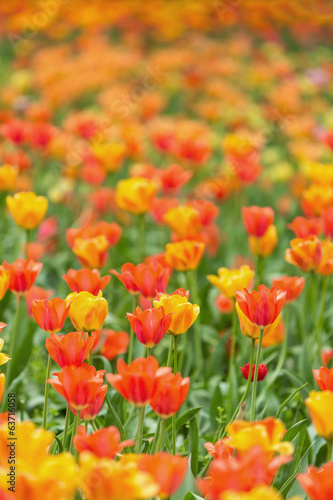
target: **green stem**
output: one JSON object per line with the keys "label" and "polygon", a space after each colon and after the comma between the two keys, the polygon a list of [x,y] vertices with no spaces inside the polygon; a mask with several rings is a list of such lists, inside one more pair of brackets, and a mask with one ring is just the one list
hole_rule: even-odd
{"label": "green stem", "polygon": [[167,362],[167,366],[169,367],[173,366],[171,364],[172,357],[173,345],[173,337],[174,336],[170,335],[170,341],[168,355]]}
{"label": "green stem", "polygon": [[324,316],[325,302],[327,290],[328,286],[329,276],[324,276],[322,290],[319,313],[319,315],[318,328],[321,333],[322,327],[323,329]]}
{"label": "green stem", "polygon": [[178,354],[177,350],[178,342],[178,336],[176,335],[173,336],[174,340],[174,374],[178,373],[177,372],[177,358]]}
{"label": "green stem", "polygon": [[163,439],[165,430],[165,421],[162,419],[161,421],[159,435],[158,434],[158,439],[156,447],[156,453],[157,453],[161,450],[162,446]]}
{"label": "green stem", "polygon": [[70,413],[70,408],[68,404],[67,405],[64,430],[62,443],[63,445],[63,450],[67,449],[66,448],[66,443],[68,430]]}
{"label": "green stem", "polygon": [[236,334],[237,328],[237,311],[234,303],[234,306],[232,316],[232,326],[231,337],[230,354],[228,368],[228,378],[227,376],[228,384],[228,398],[229,416],[233,408],[232,399],[234,393],[234,389],[232,386],[232,373],[234,369],[235,355]]}
{"label": "green stem", "polygon": [[48,359],[46,371],[45,386],[44,406],[43,409],[43,429],[46,429],[47,419],[47,407],[48,401],[49,383],[46,381],[50,378],[51,362],[51,357],[52,356],[48,355]]}
{"label": "green stem", "polygon": [[142,214],[138,216],[138,223],[139,243],[139,249],[140,263],[144,261],[145,255],[145,214]]}
{"label": "green stem", "polygon": [[151,348],[147,348],[147,357],[151,356]]}
{"label": "green stem", "polygon": [[[200,333],[200,320],[198,315],[193,325],[194,331],[194,337],[196,360],[196,365],[198,373],[202,373],[203,367],[203,358],[202,345]],[[190,292],[193,297],[193,303],[199,305],[199,299],[197,283],[197,279],[196,270],[188,271],[188,275],[190,286]]]}
{"label": "green stem", "polygon": [[[252,390],[251,409],[251,416],[249,420],[254,421],[256,417],[256,396],[257,388],[258,376],[260,357],[262,345],[263,333],[264,329],[260,329],[259,337],[259,341],[257,349],[257,354],[256,358],[255,371]],[[252,373],[249,375],[252,376]]]}
{"label": "green stem", "polygon": [[26,236],[25,254],[25,259],[28,259],[28,246],[31,240],[31,230],[27,230],[29,229],[25,230]]}
{"label": "green stem", "polygon": [[98,428],[95,421],[93,420],[90,421],[91,425],[92,426],[94,431],[98,431]]}
{"label": "green stem", "polygon": [[[131,327],[130,328],[130,340],[127,359],[127,364],[129,364],[132,362],[133,356],[133,352],[134,344],[135,334]],[[137,296],[135,295],[133,295],[133,313],[134,313],[137,303]]]}
{"label": "green stem", "polygon": [[16,340],[18,331],[19,323],[19,319],[22,307],[24,302],[24,298],[23,295],[19,295],[17,307],[10,339],[9,351],[8,355],[11,360],[8,364],[8,366],[6,376],[6,384],[8,388],[9,386],[11,381],[12,361],[14,353],[16,346]]}
{"label": "green stem", "polygon": [[332,450],[333,440],[328,440],[327,443],[327,456],[326,463],[331,462],[332,452]]}
{"label": "green stem", "polygon": [[288,340],[289,331],[290,315],[290,304],[285,305],[285,335],[281,345],[281,348],[278,362],[274,371],[271,377],[268,379],[270,387],[273,384],[280,372],[283,366],[286,357]]}
{"label": "green stem", "polygon": [[136,437],[135,442],[135,453],[138,454],[141,452],[142,443],[143,431],[144,421],[145,411],[145,407],[139,407],[138,410],[138,421]]}
{"label": "green stem", "polygon": [[[74,423],[72,433],[70,449],[70,452],[73,453],[74,439],[75,435],[76,436],[79,423],[80,419],[80,411],[77,411],[77,415],[74,418]],[[77,453],[75,449],[74,452],[74,453],[76,457]]]}
{"label": "green stem", "polygon": [[314,335],[317,341],[317,345],[318,357],[320,359],[322,347],[321,336],[321,332],[318,324],[316,310],[316,305],[317,301],[316,294],[316,287],[315,274],[312,270],[311,275],[311,293],[312,311],[313,317],[314,331]]}
{"label": "green stem", "polygon": [[[92,355],[93,357],[92,348],[89,352],[89,356],[88,361],[90,366],[91,364],[91,367],[93,363],[92,362]],[[90,336],[90,332],[88,335]]]}
{"label": "green stem", "polygon": [[[172,452],[174,456],[176,453],[176,412],[172,417]],[[174,337],[174,374],[178,373],[177,372],[177,345],[178,339],[176,335]]]}
{"label": "green stem", "polygon": [[257,286],[263,283],[263,279],[264,263],[264,258],[260,255],[259,254],[257,255],[255,272],[256,278],[256,286]]}

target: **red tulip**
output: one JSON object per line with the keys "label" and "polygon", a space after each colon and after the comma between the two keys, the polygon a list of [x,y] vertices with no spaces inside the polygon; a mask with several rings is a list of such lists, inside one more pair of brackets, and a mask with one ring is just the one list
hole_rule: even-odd
{"label": "red tulip", "polygon": [[332,391],[333,393],[333,368],[330,369],[326,367],[320,367],[322,368],[315,370],[316,369],[312,369],[313,375],[319,387],[322,391]]}
{"label": "red tulip", "polygon": [[306,238],[311,235],[319,236],[322,230],[322,223],[321,219],[317,218],[309,218],[298,216],[287,226],[290,229],[294,232],[297,238]]}
{"label": "red tulip", "polygon": [[287,295],[286,296],[286,303],[290,303],[297,299],[304,288],[305,284],[305,278],[296,276],[293,277],[289,276],[282,276],[272,280],[273,286],[278,290],[286,291]]}
{"label": "red tulip", "polygon": [[53,332],[47,340],[46,338],[46,349],[54,361],[62,368],[66,366],[81,366],[91,350],[95,340],[93,336],[89,336],[85,333],[81,331],[74,331],[76,332],[71,332],[65,335],[55,335]]}
{"label": "red tulip", "polygon": [[3,263],[3,267],[10,272],[9,288],[12,292],[17,293],[23,293],[29,290],[33,285],[36,280],[38,275],[43,267],[43,264],[32,260],[25,260],[20,258],[15,261],[11,264],[8,264],[5,260]]}
{"label": "red tulip", "polygon": [[128,333],[124,331],[116,331],[109,329],[102,329],[101,332],[105,338],[100,351],[101,355],[105,357],[109,360],[113,359],[117,356],[121,354],[126,353],[129,345],[130,337]]}
{"label": "red tulip", "polygon": [[170,327],[172,319],[172,314],[165,315],[163,307],[158,309],[150,308],[142,311],[140,307],[136,307],[134,314],[127,313],[127,317],[130,323],[132,329],[136,334],[138,339],[145,347],[150,348],[154,347],[160,342]]}
{"label": "red tulip", "polygon": [[323,223],[324,233],[327,239],[328,238],[333,238],[333,207],[330,207],[322,212],[321,215]]}
{"label": "red tulip", "polygon": [[176,413],[184,402],[189,390],[190,380],[188,377],[184,378],[181,377],[180,373],[176,374],[170,373],[161,373],[156,378],[156,386],[150,404],[155,413],[164,419],[168,418]]}
{"label": "red tulip", "polygon": [[307,494],[312,500],[332,500],[332,491],[333,461],[324,465],[319,469],[313,466],[311,466],[308,468],[306,473],[298,474],[297,479],[301,486]]}
{"label": "red tulip", "polygon": [[249,207],[243,207],[242,210],[243,221],[247,232],[250,236],[261,238],[266,232],[269,226],[271,226],[274,222],[274,212],[272,208],[266,207],[251,206]]}
{"label": "red tulip", "polygon": [[[268,372],[267,366],[264,364],[260,364],[258,370],[258,376],[257,380],[260,381],[264,380]],[[250,365],[249,363],[244,366],[245,367],[240,367],[240,369],[245,379],[248,380],[249,377]],[[251,380],[253,383],[255,370],[255,366],[253,363],[252,367],[252,371]]]}
{"label": "red tulip", "polygon": [[142,263],[136,266],[130,263],[124,264],[121,269],[121,274],[114,270],[110,270],[110,273],[115,275],[124,285],[127,290],[132,294],[138,294],[140,293],[147,298],[152,300],[155,296],[157,292],[165,292],[169,280],[170,270],[156,261],[147,263]]}
{"label": "red tulip", "polygon": [[252,323],[260,329],[262,329],[271,324],[277,319],[284,305],[287,295],[286,291],[278,291],[274,287],[270,290],[264,285],[259,285],[256,292],[255,290],[250,293],[245,287],[243,291],[236,291],[236,300],[241,310]]}
{"label": "red tulip", "polygon": [[46,299],[36,300],[38,299],[34,299],[32,303],[32,313],[35,320],[41,329],[49,333],[55,333],[61,330],[68,315],[69,309],[71,303],[58,297],[56,297],[50,300]]}
{"label": "red tulip", "polygon": [[77,451],[80,453],[84,451],[88,451],[98,457],[112,459],[126,447],[135,445],[133,440],[129,440],[121,442],[120,439],[120,434],[117,428],[113,426],[110,426],[106,428],[102,428],[88,435],[85,426],[79,426],[78,429],[77,434],[74,438],[74,445]]}

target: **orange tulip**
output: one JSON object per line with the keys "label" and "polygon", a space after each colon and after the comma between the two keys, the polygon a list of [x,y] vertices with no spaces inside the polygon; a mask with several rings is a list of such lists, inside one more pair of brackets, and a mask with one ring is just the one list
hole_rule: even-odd
{"label": "orange tulip", "polygon": [[8,269],[4,269],[6,268],[2,265],[0,265],[0,299],[1,301],[7,291],[9,286],[10,277],[10,273]]}
{"label": "orange tulip", "polygon": [[332,274],[333,272],[333,243],[329,240],[324,240],[321,242],[322,246],[322,258],[320,263],[316,271],[319,274],[324,276],[328,276]]}
{"label": "orange tulip", "polygon": [[121,274],[114,270],[110,270],[110,273],[115,275],[124,285],[127,290],[132,294],[138,294],[140,293],[145,297],[151,300],[155,297],[157,292],[165,292],[170,276],[170,269],[155,261],[151,261],[148,263],[143,263],[136,266],[131,263],[124,264],[121,269]]}
{"label": "orange tulip", "polygon": [[[107,385],[103,385],[101,388],[97,389],[95,396],[86,408],[81,409],[80,414],[80,418],[81,418],[87,421],[91,421],[95,419],[99,413],[103,405],[106,395],[108,389]],[[77,416],[77,410],[71,407],[72,412]]]}
{"label": "orange tulip", "polygon": [[188,468],[188,462],[187,458],[176,455],[171,455],[165,452],[159,452],[159,453],[152,455],[145,454],[140,456],[138,463],[139,470],[149,473],[159,485],[160,489],[156,496],[162,499],[166,499],[172,496],[180,487],[185,479]]}
{"label": "orange tulip", "polygon": [[278,290],[283,290],[287,292],[286,299],[286,303],[290,303],[296,300],[299,296],[303,290],[305,285],[305,278],[301,277],[293,276],[295,277],[287,276],[282,276],[277,278],[273,279],[272,283],[274,287]]}
{"label": "orange tulip", "polygon": [[100,277],[100,272],[96,269],[81,269],[79,270],[69,269],[67,274],[63,275],[63,278],[66,282],[72,292],[77,292],[86,291],[96,296],[101,289],[102,292],[111,279],[111,277],[109,276]]}
{"label": "orange tulip", "polygon": [[138,306],[133,313],[135,314],[127,313],[127,317],[130,323],[132,329],[135,333],[140,343],[149,348],[156,346],[162,339],[169,329],[172,319],[172,313],[165,315],[163,307],[156,309],[150,309],[142,310]]}
{"label": "orange tulip", "polygon": [[59,372],[52,374],[57,376],[57,379],[54,378],[47,380],[61,396],[63,396],[71,407],[76,410],[80,411],[88,407],[92,403],[103,386],[103,378],[105,370],[96,371],[95,367],[94,367],[84,363],[79,367],[71,366],[66,366]]}
{"label": "orange tulip", "polygon": [[196,269],[200,263],[204,253],[205,249],[205,243],[193,240],[184,240],[174,243],[168,243],[165,248],[165,259],[167,263],[173,268],[179,271],[186,271]]}
{"label": "orange tulip", "polygon": [[151,400],[156,383],[156,379],[159,374],[164,374],[170,371],[172,369],[167,367],[159,368],[158,362],[154,357],[150,356],[146,358],[136,358],[131,364],[127,365],[122,359],[118,359],[117,366],[118,374],[107,374],[106,377],[111,386],[115,388],[125,399],[135,406],[140,407],[147,405]]}
{"label": "orange tulip", "polygon": [[176,233],[179,238],[184,239],[194,236],[200,232],[201,227],[201,223],[199,213],[196,209],[190,206],[177,206],[168,210],[164,216],[164,222]]}
{"label": "orange tulip", "polygon": [[180,373],[175,374],[171,373],[160,372],[156,377],[156,383],[150,405],[156,414],[165,419],[177,413],[177,412],[185,400],[189,390],[190,380],[188,377],[184,378],[181,377]]}
{"label": "orange tulip", "polygon": [[322,391],[332,391],[333,393],[333,368],[330,369],[326,367],[322,367],[319,369],[312,369],[313,375],[319,387]]}
{"label": "orange tulip", "polygon": [[274,225],[270,225],[267,230],[262,237],[258,238],[254,236],[249,236],[249,244],[252,254],[257,255],[264,257],[268,257],[274,250],[276,246],[278,241],[278,237],[276,228]]}
{"label": "orange tulip", "polygon": [[317,237],[313,235],[303,239],[297,238],[290,241],[291,248],[286,250],[285,255],[285,260],[289,263],[298,267],[305,272],[312,271],[317,269],[321,261],[322,257],[322,247],[321,243]]}
{"label": "orange tulip", "polygon": [[204,445],[208,453],[215,459],[228,459],[233,456],[234,450],[234,448],[228,444],[229,438],[223,438],[218,441],[214,444],[210,442],[205,443]]}
{"label": "orange tulip", "polygon": [[102,428],[88,435],[85,426],[79,426],[78,429],[77,434],[74,438],[74,446],[79,453],[86,451],[93,453],[96,457],[113,459],[118,454],[126,447],[135,445],[133,440],[129,440],[121,442],[120,439],[120,434],[117,428],[113,426]]}
{"label": "orange tulip", "polygon": [[75,240],[80,239],[85,240],[94,238],[100,236],[104,236],[107,241],[109,246],[115,246],[118,242],[122,233],[122,229],[118,224],[114,222],[110,223],[104,221],[100,221],[95,224],[86,226],[79,228],[70,228],[66,230],[66,239],[68,244],[72,249],[75,245]]}
{"label": "orange tulip", "polygon": [[100,354],[110,360],[114,359],[118,355],[128,352],[127,351],[130,340],[130,337],[128,333],[124,331],[116,331],[109,329],[102,329],[101,332],[105,338],[101,347]]}
{"label": "orange tulip", "polygon": [[24,293],[24,297],[26,301],[27,311],[28,315],[32,317],[32,303],[36,298],[36,300],[49,299],[54,294],[53,290],[47,290],[42,287],[38,286],[32,286],[28,291]]}
{"label": "orange tulip", "polygon": [[66,301],[70,303],[69,316],[76,330],[82,330],[86,332],[91,332],[99,329],[103,325],[108,313],[108,306],[107,302],[103,296],[101,291],[95,296],[85,291],[77,293],[78,292],[73,292],[66,297]]}
{"label": "orange tulip", "polygon": [[51,333],[50,337],[46,341],[46,349],[53,360],[62,368],[66,366],[81,366],[92,348],[94,343],[94,337],[88,335],[81,331],[74,332],[71,332],[65,335],[55,335],[55,333]]}
{"label": "orange tulip", "polygon": [[243,222],[245,226],[246,230],[249,235],[257,238],[261,238],[265,234],[267,230],[274,222],[274,212],[272,208],[266,207],[251,206],[249,207],[243,207],[242,210]]}
{"label": "orange tulip", "polygon": [[116,188],[116,193],[115,200],[118,207],[125,211],[138,215],[149,212],[151,208],[153,200],[157,191],[157,188],[154,182],[148,179],[141,177],[135,177],[119,181]]}
{"label": "orange tulip", "polygon": [[48,206],[47,197],[39,196],[32,192],[19,192],[13,196],[7,196],[6,201],[7,206],[13,217],[16,224],[24,229],[29,230],[36,228],[41,222],[45,216]]}
{"label": "orange tulip", "polygon": [[68,315],[70,305],[67,301],[57,297],[50,300],[46,299],[38,300],[33,300],[32,305],[32,313],[35,320],[41,329],[49,333],[55,333],[61,330]]}
{"label": "orange tulip", "polygon": [[85,239],[77,238],[72,249],[82,266],[90,268],[102,268],[106,264],[108,257],[108,253],[109,245],[105,236],[104,235],[100,235],[89,239]]}
{"label": "orange tulip", "polygon": [[3,263],[3,267],[10,273],[9,282],[9,289],[14,293],[23,293],[27,291],[31,288],[35,281],[44,264],[30,260],[18,259],[10,265],[5,260]]}
{"label": "orange tulip", "polygon": [[319,236],[322,230],[322,223],[321,219],[317,218],[308,218],[297,216],[287,227],[292,230],[297,238],[306,238],[311,235]]}
{"label": "orange tulip", "polygon": [[331,500],[332,496],[332,487],[333,465],[333,461],[324,465],[319,469],[313,466],[308,467],[306,473],[298,474],[297,479],[303,489],[309,497],[313,500]]}
{"label": "orange tulip", "polygon": [[261,329],[273,324],[279,315],[284,305],[286,298],[286,291],[277,291],[274,287],[270,290],[264,285],[259,285],[256,291],[252,291],[251,293],[245,288],[243,292],[239,291],[236,292],[236,300],[239,307],[244,314],[254,325]]}

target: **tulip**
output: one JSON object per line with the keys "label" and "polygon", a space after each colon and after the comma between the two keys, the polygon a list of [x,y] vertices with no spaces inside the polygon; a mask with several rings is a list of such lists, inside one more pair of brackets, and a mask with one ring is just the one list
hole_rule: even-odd
{"label": "tulip", "polygon": [[311,235],[319,236],[322,230],[322,223],[321,219],[317,218],[307,218],[299,216],[294,219],[287,227],[292,230],[297,238],[306,238]]}
{"label": "tulip", "polygon": [[108,276],[100,277],[100,272],[96,269],[81,269],[79,270],[69,269],[67,274],[63,275],[63,278],[66,282],[72,292],[77,292],[86,291],[93,295],[97,296],[100,290],[103,291],[106,286],[109,282],[112,277]]}
{"label": "tulip", "polygon": [[204,253],[205,249],[205,245],[203,242],[192,240],[184,240],[174,243],[168,243],[165,248],[165,258],[166,262],[170,267],[179,271],[187,271],[196,269],[200,263]]}
{"label": "tulip", "polygon": [[2,265],[0,265],[0,301],[4,297],[7,291],[9,286],[10,276],[10,271],[7,269]]}
{"label": "tulip", "polygon": [[56,297],[50,300],[46,299],[38,300],[34,299],[32,303],[32,313],[35,320],[41,329],[49,333],[54,333],[59,332],[62,328],[67,317],[70,308],[70,304],[69,302],[58,297]]}
{"label": "tulip", "polygon": [[[278,492],[275,488],[267,486],[257,486],[248,492],[243,492],[238,494],[233,491],[227,491],[222,495],[220,500],[259,500],[257,499],[266,500],[283,500],[283,498]],[[293,497],[289,500],[300,500],[300,497]]]}
{"label": "tulip", "polygon": [[208,275],[207,277],[210,283],[216,287],[222,294],[228,298],[234,298],[236,294],[236,291],[249,287],[253,279],[254,275],[254,271],[250,269],[249,265],[244,265],[237,269],[229,269],[222,267],[218,269],[218,276],[212,275]]}
{"label": "tulip", "polygon": [[0,405],[2,402],[3,396],[5,388],[6,378],[4,373],[0,373]]}
{"label": "tulip", "polygon": [[302,191],[302,198],[301,207],[306,216],[313,217],[320,216],[323,211],[331,207],[333,203],[333,190],[331,186],[325,185],[313,184],[308,188]]}
{"label": "tulip", "polygon": [[333,462],[324,464],[320,469],[313,466],[310,466],[305,473],[302,473],[297,476],[297,479],[303,489],[311,500],[330,500],[332,497],[332,486],[333,466]]}
{"label": "tulip", "polygon": [[108,313],[108,306],[107,302],[103,296],[101,291],[95,296],[88,292],[84,291],[79,293],[74,292],[66,297],[66,302],[70,302],[69,316],[76,330],[81,330],[87,332],[91,332],[99,329],[103,325]]}
{"label": "tulip", "polygon": [[[267,366],[265,364],[261,364],[259,365],[258,374],[258,381],[260,381],[264,380],[268,372]],[[247,381],[249,377],[250,365],[249,363],[245,365],[243,366],[245,367],[240,367],[241,373],[242,371],[243,376]],[[255,366],[253,363],[252,367],[252,371],[251,380],[253,383],[255,370]]]}
{"label": "tulip", "polygon": [[278,240],[277,231],[275,225],[270,225],[264,235],[259,238],[253,236],[249,236],[249,244],[251,251],[253,255],[257,255],[261,257],[268,257],[274,250],[277,244]]}
{"label": "tulip", "polygon": [[275,288],[269,289],[264,285],[258,285],[257,291],[249,292],[245,287],[244,291],[236,291],[236,300],[240,309],[251,322],[260,329],[262,329],[274,323],[283,308],[286,298],[287,292],[279,290]]}
{"label": "tulip", "polygon": [[152,261],[148,263],[143,263],[136,266],[134,264],[128,263],[124,264],[121,269],[121,274],[114,270],[110,270],[110,273],[115,275],[124,285],[127,290],[132,294],[141,294],[145,297],[151,300],[155,297],[157,292],[165,292],[170,276],[170,269],[156,261]]}
{"label": "tulip", "polygon": [[157,174],[162,186],[163,195],[177,195],[180,191],[183,186],[187,184],[192,177],[194,173],[188,170],[184,170],[180,165],[176,164],[172,164],[167,167],[158,170]]}
{"label": "tulip", "polygon": [[157,188],[154,182],[148,179],[141,177],[135,177],[119,181],[116,188],[115,200],[118,207],[127,212],[138,215],[147,213],[150,209],[157,190]]}
{"label": "tulip", "polygon": [[228,459],[233,456],[234,452],[234,448],[228,444],[229,438],[223,438],[218,441],[214,444],[210,442],[205,443],[204,445],[208,453],[215,459]]}
{"label": "tulip", "polygon": [[199,233],[201,229],[201,223],[199,213],[196,209],[190,206],[177,206],[168,210],[164,216],[164,221],[177,235],[181,239],[186,239]]}
{"label": "tulip", "polygon": [[6,201],[7,206],[16,224],[24,229],[29,230],[36,228],[44,218],[48,208],[48,202],[46,197],[38,196],[32,192],[20,192],[13,195],[15,196],[7,196]]}
{"label": "tulip", "polygon": [[142,407],[148,404],[151,400],[156,382],[156,377],[160,374],[164,374],[172,369],[165,367],[159,368],[158,362],[154,357],[150,356],[147,358],[136,358],[131,364],[127,365],[122,359],[118,359],[117,366],[118,374],[107,374],[106,377],[111,386],[115,388],[124,398],[132,404],[138,407]]}
{"label": "tulip", "polygon": [[198,317],[201,308],[198,305],[189,303],[186,295],[178,295],[177,293],[170,295],[160,295],[158,299],[153,301],[153,305],[155,309],[163,308],[165,316],[166,315],[173,313],[170,327],[169,328],[168,333],[176,336],[186,332]]}
{"label": "tulip", "polygon": [[321,356],[323,364],[326,366],[327,366],[333,357],[333,349],[323,349],[321,352]]}
{"label": "tulip", "polygon": [[321,242],[322,246],[322,258],[320,263],[316,270],[317,273],[324,276],[330,276],[333,272],[333,243],[329,240],[324,240]]}
{"label": "tulip", "polygon": [[163,307],[156,309],[150,309],[142,310],[138,306],[133,313],[135,314],[127,313],[127,317],[133,330],[137,336],[139,342],[149,349],[157,345],[162,339],[169,329],[172,321],[172,314],[165,315]]}
{"label": "tulip", "polygon": [[322,392],[311,391],[308,398],[305,401],[307,407],[310,413],[311,419],[313,424],[316,429],[318,435],[324,438],[329,441],[333,439],[333,422],[332,418],[333,396],[333,392],[329,390],[326,390]]}
{"label": "tulip", "polygon": [[64,397],[70,406],[74,409],[80,411],[89,406],[93,402],[103,385],[104,370],[97,371],[93,366],[83,363],[80,367],[70,366],[66,366],[59,372],[52,374],[57,376],[57,379],[53,378],[47,381],[60,395]]}
{"label": "tulip", "polygon": [[286,304],[290,303],[296,300],[299,296],[303,290],[305,285],[305,278],[296,276],[283,276],[273,279],[272,283],[274,287],[278,290],[283,290],[287,292],[286,299]]}
{"label": "tulip", "polygon": [[28,291],[24,293],[24,297],[26,302],[28,316],[32,317],[32,302],[35,300],[50,299],[50,297],[54,294],[54,290],[47,290],[42,287],[38,286],[32,286]]}
{"label": "tulip", "polygon": [[121,442],[120,439],[120,434],[117,428],[113,426],[110,426],[106,428],[102,428],[88,435],[85,426],[79,426],[77,434],[74,438],[74,446],[79,453],[88,451],[97,457],[113,459],[118,454],[126,447],[133,446],[134,442],[133,440],[129,440]]}
{"label": "tulip", "polygon": [[234,300],[227,297],[223,294],[221,292],[216,298],[214,302],[214,304],[218,311],[223,314],[230,314],[233,312],[235,305]]}
{"label": "tulip", "polygon": [[62,368],[66,366],[73,366],[80,367],[88,355],[92,348],[94,343],[94,337],[89,337],[81,331],[77,331],[75,332],[71,332],[65,335],[55,335],[55,333],[51,333],[50,337],[46,341],[46,349],[53,360]]}
{"label": "tulip", "polygon": [[44,264],[30,260],[18,259],[11,264],[9,264],[5,261],[3,262],[3,266],[5,270],[9,271],[9,289],[14,293],[21,294],[29,290],[33,285]]}
{"label": "tulip", "polygon": [[146,500],[144,499],[155,497],[160,488],[151,475],[140,470],[135,460],[124,459],[119,461],[111,460],[107,458],[100,458],[96,457],[91,453],[80,453],[79,461],[81,484],[83,491],[85,500]]}
{"label": "tulip", "polygon": [[333,238],[333,207],[330,207],[323,211],[321,214],[322,219],[323,223],[324,233],[326,238]]}
{"label": "tulip", "polygon": [[110,223],[104,221],[100,221],[93,225],[88,225],[83,227],[77,228],[70,228],[66,230],[66,238],[68,245],[72,248],[74,247],[76,239],[83,239],[81,240],[93,239],[99,236],[103,236],[107,239],[108,246],[115,246],[118,242],[120,238],[122,233],[122,229],[118,224],[114,222]]}
{"label": "tulip", "polygon": [[268,229],[274,222],[274,212],[272,208],[266,207],[251,206],[249,207],[243,207],[242,210],[243,223],[249,236],[253,236],[257,238],[261,238],[265,234]]}
{"label": "tulip", "polygon": [[150,404],[154,412],[163,419],[169,418],[171,416],[175,415],[185,400],[189,390],[190,380],[188,377],[184,378],[181,377],[180,373],[175,374],[171,373],[164,373],[160,372],[156,377],[156,382],[153,395]]}
{"label": "tulip", "polygon": [[315,379],[319,387],[322,391],[332,391],[333,393],[333,368],[330,369],[326,367],[321,367],[321,368],[317,370],[313,369],[312,371]]}
{"label": "tulip", "polygon": [[[10,359],[8,355],[1,352],[3,347],[4,343],[3,339],[0,338],[0,366],[6,364]],[[2,323],[0,323],[0,325],[5,325]],[[7,326],[6,324],[5,326]],[[1,329],[2,331],[2,328]]]}
{"label": "tulip", "polygon": [[165,499],[169,498],[176,493],[184,481],[188,468],[188,462],[187,458],[179,456],[173,456],[165,452],[159,452],[159,453],[152,455],[145,454],[140,457],[138,461],[138,466],[139,470],[149,473],[152,476],[159,486],[159,491],[157,495],[160,499]]}
{"label": "tulip", "polygon": [[[103,405],[107,392],[108,386],[104,385],[96,391],[96,395],[87,407],[83,408],[80,412],[79,417],[87,421],[91,421],[95,419],[99,413]],[[72,408],[72,411],[75,416],[78,416],[78,411]]]}
{"label": "tulip", "polygon": [[90,268],[102,268],[106,264],[108,257],[108,253],[109,245],[105,236],[104,235],[100,235],[89,239],[85,239],[77,238],[72,249],[82,266]]}
{"label": "tulip", "polygon": [[102,329],[101,333],[106,337],[101,347],[100,354],[110,360],[114,359],[117,356],[121,354],[126,353],[129,345],[130,339],[129,334],[124,331],[116,331],[109,329]]}
{"label": "tulip", "polygon": [[281,420],[269,417],[261,421],[249,422],[242,420],[236,420],[227,426],[227,432],[229,436],[229,440],[226,444],[233,446],[241,456],[248,451],[254,446],[260,446],[270,460],[274,457],[275,453],[278,453],[284,455],[292,455],[294,450],[293,444],[287,441],[281,441],[286,431],[283,423]]}
{"label": "tulip", "polygon": [[7,164],[0,166],[0,192],[9,191],[14,191],[16,187],[17,176],[19,171],[17,167]]}
{"label": "tulip", "polygon": [[298,238],[291,240],[290,244],[291,248],[286,250],[285,255],[285,260],[289,263],[298,267],[305,272],[312,271],[317,269],[321,261],[322,257],[322,246],[320,240],[315,236],[310,236],[304,239]]}

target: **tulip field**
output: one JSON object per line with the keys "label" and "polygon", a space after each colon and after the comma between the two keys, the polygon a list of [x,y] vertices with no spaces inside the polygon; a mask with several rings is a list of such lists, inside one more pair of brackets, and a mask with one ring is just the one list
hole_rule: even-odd
{"label": "tulip field", "polygon": [[144,2],[133,0],[6,0],[0,4],[0,500],[333,500],[333,99],[333,8],[331,0],[148,0]]}

